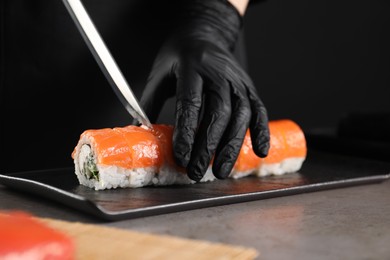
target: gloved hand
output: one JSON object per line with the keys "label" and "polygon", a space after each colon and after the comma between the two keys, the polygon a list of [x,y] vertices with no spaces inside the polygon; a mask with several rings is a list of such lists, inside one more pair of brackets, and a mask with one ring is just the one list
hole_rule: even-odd
{"label": "gloved hand", "polygon": [[183,12],[178,30],[169,37],[163,45],[156,58],[141,99],[141,104],[152,122],[156,120],[166,100],[176,94],[176,119],[173,137],[174,158],[179,165],[187,168],[188,176],[198,182],[204,175],[212,159],[213,161],[212,170],[216,177],[222,179],[228,177],[234,165],[241,148],[246,131],[249,126],[254,151],[258,156],[263,157],[267,155],[269,147],[269,133],[267,112],[250,78],[237,62],[232,53],[237,38],[242,24],[242,18],[234,7],[226,1],[220,0],[191,0]]}

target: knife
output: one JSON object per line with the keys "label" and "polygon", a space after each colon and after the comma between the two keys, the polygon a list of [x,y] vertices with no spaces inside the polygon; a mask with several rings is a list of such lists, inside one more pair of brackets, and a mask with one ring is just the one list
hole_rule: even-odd
{"label": "knife", "polygon": [[71,16],[87,45],[117,96],[131,116],[139,121],[143,125],[152,129],[152,125],[138,102],[138,101],[111,54],[84,7],[80,0],[63,0],[64,3]]}

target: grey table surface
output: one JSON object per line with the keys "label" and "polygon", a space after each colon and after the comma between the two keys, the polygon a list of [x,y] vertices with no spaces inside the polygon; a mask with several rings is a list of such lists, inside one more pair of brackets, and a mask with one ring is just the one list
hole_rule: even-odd
{"label": "grey table surface", "polygon": [[113,222],[104,222],[91,216],[42,198],[18,192],[0,185],[0,210],[8,210],[15,209],[24,210],[41,217],[48,217],[71,221],[76,221],[158,234],[165,234],[187,238],[213,241],[256,248],[260,253],[259,259],[390,259],[390,180],[381,183],[356,186],[275,198],[181,212]]}

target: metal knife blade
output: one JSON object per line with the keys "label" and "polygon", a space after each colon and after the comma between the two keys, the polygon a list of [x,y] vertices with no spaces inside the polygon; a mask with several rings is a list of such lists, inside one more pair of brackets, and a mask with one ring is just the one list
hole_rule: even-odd
{"label": "metal knife blade", "polygon": [[91,19],[80,0],[63,0],[64,3],[71,16],[87,45],[114,91],[131,116],[138,120],[142,124],[152,129],[152,125],[138,102],[138,101],[111,54]]}

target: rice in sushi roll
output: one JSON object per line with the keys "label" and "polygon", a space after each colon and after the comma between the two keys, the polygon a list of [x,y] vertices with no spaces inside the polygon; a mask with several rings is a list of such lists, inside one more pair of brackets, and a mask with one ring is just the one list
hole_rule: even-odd
{"label": "rice in sushi roll", "polygon": [[[187,177],[185,169],[176,165],[173,158],[172,143],[173,126],[160,124],[155,124],[152,129],[132,125],[123,127],[96,129],[87,130],[82,133],[79,140],[72,153],[76,175],[80,184],[98,190],[117,188],[134,188],[155,185],[190,184],[196,182]],[[307,150],[305,137],[301,128],[294,121],[285,119],[273,121],[269,123],[271,139],[269,155],[265,158],[260,158],[254,154],[248,129],[241,151],[235,165],[229,177],[238,179],[253,174],[257,176],[276,175],[299,171],[306,157]],[[213,181],[217,178],[213,176],[210,166],[201,182]]]}

